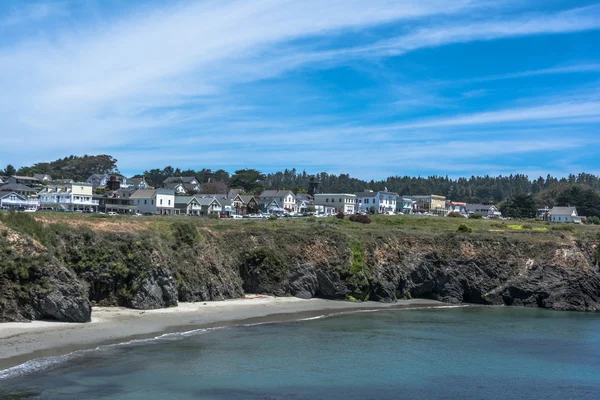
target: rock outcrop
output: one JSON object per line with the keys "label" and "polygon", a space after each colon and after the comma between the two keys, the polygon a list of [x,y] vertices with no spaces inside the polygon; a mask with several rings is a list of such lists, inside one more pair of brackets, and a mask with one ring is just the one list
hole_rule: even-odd
{"label": "rock outcrop", "polygon": [[138,309],[152,309],[176,306],[179,301],[191,302],[229,299],[252,293],[305,298],[351,299],[393,302],[400,298],[423,297],[454,303],[539,307],[559,310],[600,311],[600,273],[597,266],[598,242],[581,243],[545,236],[543,240],[493,235],[432,234],[417,236],[400,230],[368,231],[360,235],[325,225],[306,225],[301,231],[260,225],[214,232],[191,224],[173,223],[173,232],[167,223],[157,231],[110,232],[61,226],[48,230],[44,244],[28,235],[0,225],[0,321],[19,321],[42,319],[75,322],[90,321],[91,304],[127,306]]}

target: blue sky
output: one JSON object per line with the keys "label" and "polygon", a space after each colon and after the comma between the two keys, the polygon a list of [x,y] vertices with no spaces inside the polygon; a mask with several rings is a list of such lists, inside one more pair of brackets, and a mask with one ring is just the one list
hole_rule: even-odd
{"label": "blue sky", "polygon": [[377,179],[392,175],[440,175],[459,176],[522,173],[535,177],[549,173],[560,176],[579,172],[600,173],[600,3],[591,1],[445,0],[375,0],[135,1],[73,0],[42,1],[0,0],[0,164],[27,165],[71,155],[108,153],[118,158],[121,171],[129,175],[154,167],[233,169],[251,167],[270,172],[292,167],[309,172],[349,173],[360,178]]}

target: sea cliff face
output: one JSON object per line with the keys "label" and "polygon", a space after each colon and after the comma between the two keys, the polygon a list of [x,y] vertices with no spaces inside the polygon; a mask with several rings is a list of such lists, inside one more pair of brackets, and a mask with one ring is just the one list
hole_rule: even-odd
{"label": "sea cliff face", "polygon": [[114,222],[90,219],[54,221],[40,219],[0,224],[0,321],[23,321],[37,319],[82,322],[90,321],[92,304],[124,306],[139,309],[151,309],[176,306],[178,302],[220,300],[239,297],[246,293],[259,293],[283,296],[392,302],[400,298],[413,297],[435,298],[450,303],[468,303],[539,307],[561,310],[600,311],[600,274],[597,264],[597,242],[593,240],[575,240],[571,234],[546,235],[462,234],[447,231],[424,233],[382,225],[363,226],[345,221],[241,222],[237,225],[203,224],[184,221]]}

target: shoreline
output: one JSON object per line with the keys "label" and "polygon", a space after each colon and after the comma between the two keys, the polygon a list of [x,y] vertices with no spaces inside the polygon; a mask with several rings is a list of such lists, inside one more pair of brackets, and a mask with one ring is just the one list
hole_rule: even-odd
{"label": "shoreline", "polygon": [[0,323],[0,371],[20,365],[31,360],[49,357],[63,356],[76,351],[93,349],[99,346],[115,344],[141,339],[152,339],[164,334],[183,332],[199,329],[248,324],[283,322],[304,319],[341,312],[348,312],[419,307],[435,307],[448,305],[438,301],[424,299],[402,300],[395,303],[380,303],[374,302],[356,303],[341,301],[317,299],[302,299],[289,297],[279,298],[267,296],[246,296],[245,298],[212,302],[180,303],[178,307],[146,311],[115,307],[94,307],[91,322],[85,323],[69,323],[38,321],[23,323]]}

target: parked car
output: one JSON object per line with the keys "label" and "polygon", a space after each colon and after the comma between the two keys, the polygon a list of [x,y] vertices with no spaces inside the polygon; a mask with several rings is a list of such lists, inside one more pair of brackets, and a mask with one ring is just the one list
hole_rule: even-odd
{"label": "parked car", "polygon": [[222,219],[226,219],[229,217],[225,214],[220,214],[220,218]]}
{"label": "parked car", "polygon": [[118,215],[118,213],[113,211],[111,211],[107,213],[107,215],[114,216]]}
{"label": "parked car", "polygon": [[38,211],[34,208],[31,208],[23,210],[23,212],[30,213]]}
{"label": "parked car", "polygon": [[228,218],[235,219],[241,219],[244,217],[241,215],[230,215],[230,217]]}

